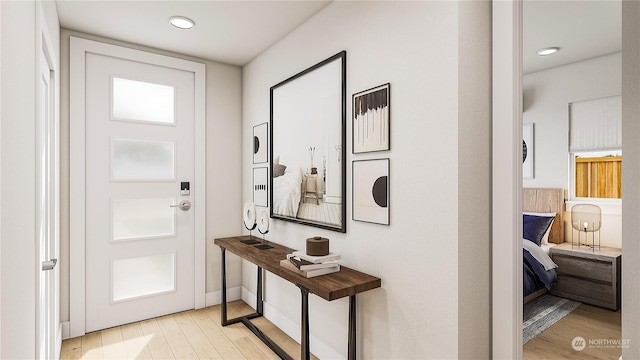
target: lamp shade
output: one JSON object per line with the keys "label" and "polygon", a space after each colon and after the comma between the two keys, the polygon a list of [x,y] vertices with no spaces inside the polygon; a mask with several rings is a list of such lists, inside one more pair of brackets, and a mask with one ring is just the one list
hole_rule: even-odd
{"label": "lamp shade", "polygon": [[574,205],[571,209],[571,220],[572,226],[575,230],[588,232],[592,232],[599,231],[601,226],[601,209],[599,206],[591,204],[580,204]]}

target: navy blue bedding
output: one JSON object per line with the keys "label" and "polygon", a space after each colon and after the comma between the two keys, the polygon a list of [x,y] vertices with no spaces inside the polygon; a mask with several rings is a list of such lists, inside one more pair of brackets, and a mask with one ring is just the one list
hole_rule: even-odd
{"label": "navy blue bedding", "polygon": [[550,291],[552,285],[557,281],[557,274],[555,269],[545,270],[544,266],[537,261],[527,250],[523,249],[523,288],[524,292],[523,295],[526,296],[540,289],[545,288]]}

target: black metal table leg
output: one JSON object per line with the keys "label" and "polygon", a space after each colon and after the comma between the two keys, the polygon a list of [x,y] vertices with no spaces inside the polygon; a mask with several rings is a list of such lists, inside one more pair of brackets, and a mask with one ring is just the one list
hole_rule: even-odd
{"label": "black metal table leg", "polygon": [[356,334],[356,319],[357,321],[356,312],[356,295],[351,295],[349,298],[349,314],[348,337],[348,360],[356,360],[356,340],[357,342]]}
{"label": "black metal table leg", "polygon": [[221,305],[221,322],[222,326],[228,325],[227,316],[227,301],[226,270],[226,250],[224,247],[220,247],[221,249],[221,265],[222,281],[221,288],[222,286]]}
{"label": "black metal table leg", "polygon": [[284,360],[293,360],[278,344],[270,339],[270,338],[254,325],[250,321],[251,319],[263,316],[263,269],[258,267],[256,299],[256,313],[246,315],[238,317],[232,319],[228,319],[227,308],[227,295],[226,272],[226,249],[221,246],[221,268],[222,278],[221,311],[221,322],[222,326],[225,326],[241,322],[251,331],[277,355]]}
{"label": "black metal table leg", "polygon": [[303,287],[299,286],[301,290],[302,301],[301,308],[302,313],[301,324],[301,360],[310,360],[309,335],[309,323],[308,300],[309,290]]}
{"label": "black metal table leg", "polygon": [[256,294],[256,311],[258,314],[263,315],[263,270],[259,265],[257,268],[257,289]]}

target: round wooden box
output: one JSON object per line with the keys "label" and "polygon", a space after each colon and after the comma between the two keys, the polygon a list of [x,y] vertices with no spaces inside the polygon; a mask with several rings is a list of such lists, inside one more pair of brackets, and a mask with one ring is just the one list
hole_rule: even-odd
{"label": "round wooden box", "polygon": [[324,256],[329,254],[329,239],[320,237],[321,236],[317,236],[312,238],[308,238],[306,241],[306,254],[312,256]]}

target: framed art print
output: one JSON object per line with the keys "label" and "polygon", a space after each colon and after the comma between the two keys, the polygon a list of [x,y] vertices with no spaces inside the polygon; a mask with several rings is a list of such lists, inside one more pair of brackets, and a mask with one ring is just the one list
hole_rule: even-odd
{"label": "framed art print", "polygon": [[390,83],[385,84],[353,95],[353,113],[352,134],[353,154],[360,153],[390,150]]}
{"label": "framed art print", "polygon": [[262,163],[266,163],[268,159],[268,123],[263,123],[253,127],[253,164]]}
{"label": "framed art print", "polygon": [[268,207],[268,187],[267,185],[269,181],[268,176],[268,167],[261,167],[259,168],[253,168],[253,200],[256,206]]}
{"label": "framed art print", "polygon": [[523,151],[522,149],[523,160],[522,158],[523,164],[522,173],[524,179],[534,179],[534,123],[524,123],[523,126]]}
{"label": "framed art print", "polygon": [[353,161],[352,165],[353,183],[353,220],[373,223],[385,225],[389,225],[389,202],[390,198],[389,191],[389,183],[390,159],[375,159],[369,160]]}

